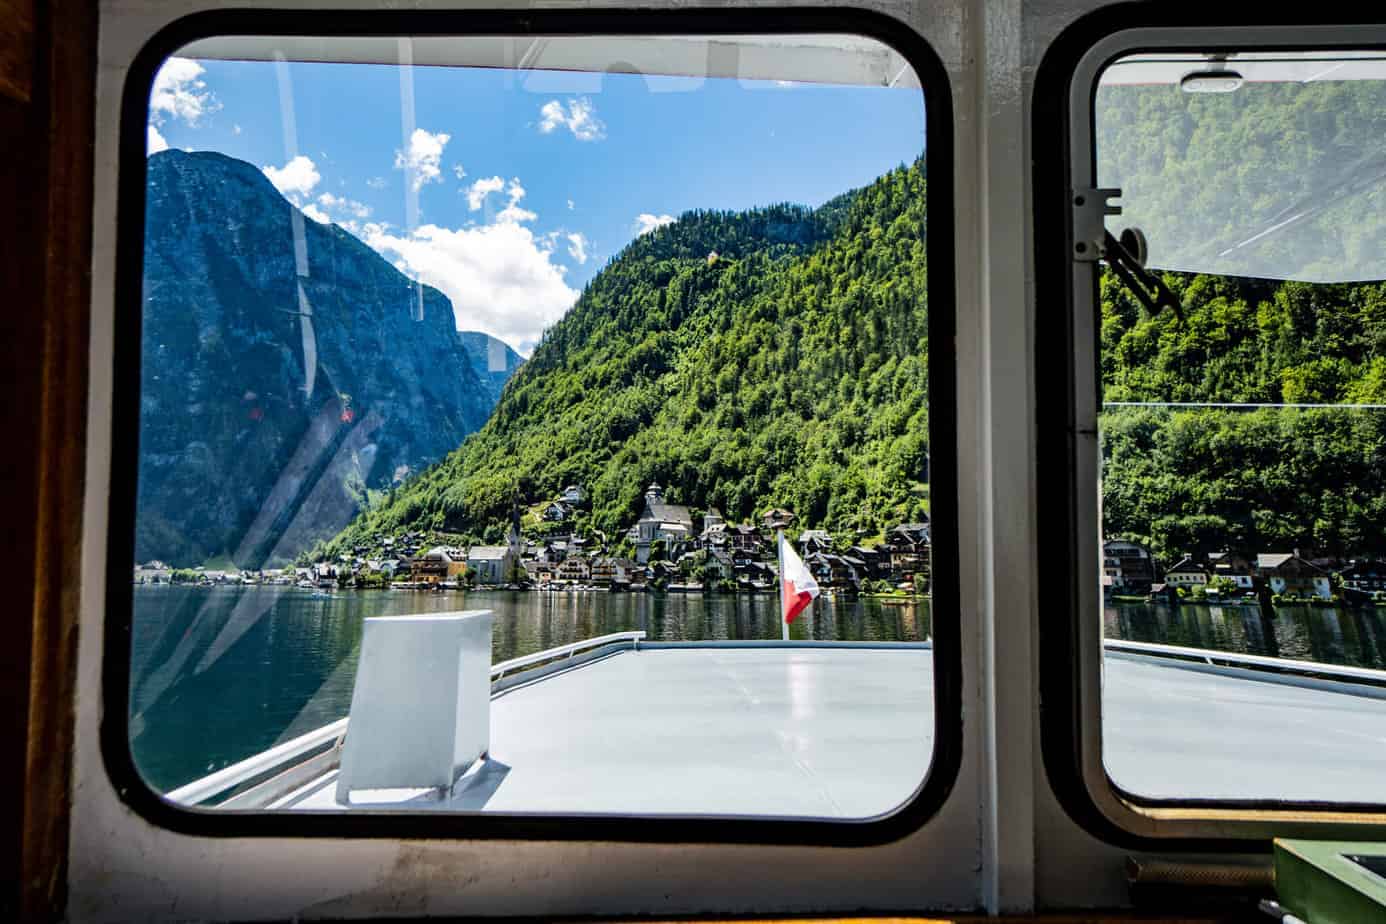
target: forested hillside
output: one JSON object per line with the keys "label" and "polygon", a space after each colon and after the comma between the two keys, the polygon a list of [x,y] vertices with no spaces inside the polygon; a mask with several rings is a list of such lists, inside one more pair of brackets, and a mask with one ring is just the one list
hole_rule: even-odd
{"label": "forested hillside", "polygon": [[[1106,87],[1096,97],[1100,180],[1123,188],[1124,221],[1148,233],[1154,266],[1189,266],[1230,275],[1164,274],[1183,306],[1188,323],[1179,324],[1169,311],[1151,319],[1110,275],[1102,282],[1102,374],[1106,401],[1386,404],[1386,283],[1327,284],[1244,278],[1249,274],[1316,279],[1386,278],[1386,227],[1378,141],[1386,127],[1386,86],[1379,81],[1249,84],[1229,94],[1188,94],[1170,86]],[[1300,550],[1321,555],[1386,555],[1386,410],[1323,408],[1241,410],[1109,408],[1103,422],[1105,533],[1145,541],[1170,565],[1184,552]]]}
{"label": "forested hillside", "polygon": [[[1230,548],[1255,551],[1303,549],[1326,555],[1386,555],[1386,410],[1337,408],[1273,409],[1188,409],[1108,408],[1103,421],[1105,533],[1146,541],[1170,564],[1181,554]],[[1112,277],[1103,280],[1103,376],[1106,401],[1386,404],[1386,284],[1324,285],[1167,274],[1165,280],[1183,301],[1187,323],[1180,325],[1169,312],[1149,318]]]}
{"label": "forested hillside", "polygon": [[583,484],[591,498],[589,526],[613,535],[639,516],[644,487],[654,480],[668,487],[669,501],[703,508],[716,505],[730,519],[747,519],[775,504],[796,510],[803,525],[879,532],[885,525],[927,512],[927,329],[923,167],[921,163],[892,171],[870,187],[814,210],[785,205],[742,213],[696,212],[634,241],[597,276],[507,385],[490,421],[445,460],[398,490],[387,502],[362,515],[327,551],[409,526],[478,536],[506,521],[515,498],[526,504],[552,496],[569,483]]}

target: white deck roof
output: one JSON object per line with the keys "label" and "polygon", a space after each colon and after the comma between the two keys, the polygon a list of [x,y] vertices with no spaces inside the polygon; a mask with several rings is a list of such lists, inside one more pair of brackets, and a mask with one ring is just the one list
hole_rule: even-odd
{"label": "white deck roof", "polygon": [[[832,649],[787,647],[748,649],[699,648],[626,652],[499,694],[492,702],[491,761],[449,804],[416,792],[381,793],[378,805],[516,812],[708,814],[767,814],[843,818],[867,817],[887,812],[908,798],[920,784],[932,750],[932,652],[922,649]],[[336,809],[332,787],[324,785],[295,806],[299,808]],[[373,795],[356,793],[354,804]]]}
{"label": "white deck roof", "polygon": [[[700,647],[628,651],[497,694],[492,702],[491,757],[444,802],[424,790],[354,793],[353,805],[361,808],[509,812],[765,815],[862,819],[889,811],[910,797],[922,780],[933,747],[931,650],[799,647],[738,648]],[[1206,672],[1141,657],[1109,656],[1105,663],[1106,764],[1115,780],[1128,790],[1150,797],[1386,801],[1386,699]],[[279,807],[337,811],[331,774],[287,800]]]}
{"label": "white deck roof", "polygon": [[1386,802],[1386,700],[1271,680],[1254,680],[1111,655],[1105,661],[1104,706],[1105,762],[1111,779],[1131,793],[1153,798],[1256,799],[1377,803]]}

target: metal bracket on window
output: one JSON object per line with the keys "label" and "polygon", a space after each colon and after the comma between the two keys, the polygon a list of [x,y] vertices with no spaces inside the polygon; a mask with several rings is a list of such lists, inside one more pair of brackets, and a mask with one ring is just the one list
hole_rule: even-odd
{"label": "metal bracket on window", "polygon": [[1073,211],[1073,241],[1071,249],[1074,260],[1078,262],[1096,262],[1102,258],[1105,247],[1104,239],[1107,235],[1104,217],[1122,214],[1122,206],[1108,203],[1109,199],[1119,198],[1122,191],[1118,188],[1084,188],[1073,190],[1071,200]]}
{"label": "metal bracket on window", "polygon": [[1136,299],[1153,315],[1168,307],[1182,324],[1184,319],[1180,302],[1158,277],[1145,269],[1146,248],[1144,237],[1138,229],[1125,229],[1119,239],[1106,230],[1105,217],[1122,214],[1122,206],[1111,204],[1108,200],[1122,196],[1119,188],[1083,188],[1072,191],[1073,229],[1072,257],[1077,262],[1092,262],[1105,261]]}

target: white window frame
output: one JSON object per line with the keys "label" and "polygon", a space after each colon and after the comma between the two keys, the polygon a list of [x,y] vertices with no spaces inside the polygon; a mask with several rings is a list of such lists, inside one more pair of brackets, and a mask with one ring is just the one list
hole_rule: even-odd
{"label": "white window frame", "polygon": [[[1100,349],[1100,306],[1095,303],[1093,277],[1101,265],[1071,260],[1073,405],[1075,423],[1076,545],[1079,694],[1080,768],[1084,790],[1107,821],[1138,837],[1255,840],[1276,837],[1357,838],[1386,835],[1386,803],[1380,813],[1337,811],[1288,802],[1276,807],[1252,810],[1193,800],[1184,806],[1142,804],[1122,793],[1109,776],[1103,763],[1101,708],[1103,637],[1101,577],[1101,519],[1098,356]],[[1093,99],[1102,70],[1111,62],[1132,53],[1153,51],[1246,50],[1386,47],[1386,26],[1195,26],[1183,27],[1132,28],[1110,33],[1092,45],[1081,58],[1069,81],[1069,190],[1097,187],[1093,131]]]}

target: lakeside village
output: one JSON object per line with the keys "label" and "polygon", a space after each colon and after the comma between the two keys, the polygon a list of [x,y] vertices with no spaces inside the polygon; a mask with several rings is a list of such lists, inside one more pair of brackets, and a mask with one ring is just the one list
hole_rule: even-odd
{"label": "lakeside village", "polygon": [[1120,539],[1103,542],[1103,591],[1105,600],[1140,600],[1177,605],[1181,602],[1259,605],[1262,594],[1269,594],[1271,602],[1289,604],[1386,606],[1386,561],[1361,558],[1347,559],[1308,557],[1299,551],[1247,554],[1228,552],[1184,556],[1172,566],[1162,569],[1150,551],[1138,543]]}
{"label": "lakeside village", "polygon": [[756,525],[727,523],[715,507],[703,513],[699,529],[688,506],[668,503],[662,486],[652,483],[645,492],[643,511],[636,523],[613,543],[597,530],[586,536],[572,524],[586,504],[585,490],[576,484],[532,512],[533,528],[524,531],[517,507],[504,545],[450,545],[439,535],[413,531],[363,544],[331,561],[320,561],[276,571],[173,569],[156,560],[135,567],[135,584],[256,584],[293,585],[325,591],[350,588],[436,591],[467,589],[653,591],[680,592],[774,592],[777,588],[776,533],[784,530],[825,592],[907,598],[928,595],[930,568],[930,527],[927,520],[889,527],[876,544],[866,545],[814,528],[793,533],[794,513],[778,507],[767,510]]}

